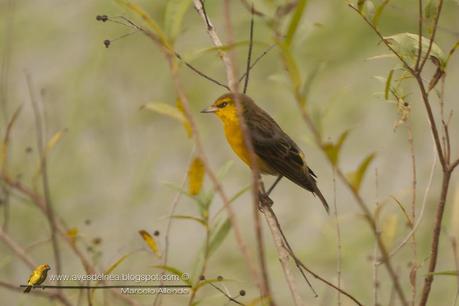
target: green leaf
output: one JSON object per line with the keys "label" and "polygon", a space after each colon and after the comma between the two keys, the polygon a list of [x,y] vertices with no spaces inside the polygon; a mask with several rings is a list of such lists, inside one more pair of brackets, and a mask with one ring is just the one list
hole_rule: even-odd
{"label": "green leaf", "polygon": [[[193,52],[189,54],[185,54],[183,57],[184,61],[188,62],[189,63],[203,56],[207,56],[209,53],[211,54],[215,52],[225,51],[229,51],[236,48],[241,47],[247,46],[250,42],[247,40],[243,40],[245,41],[238,41],[230,44],[226,44],[221,46],[215,46],[201,49]],[[262,42],[257,41],[253,41],[253,45],[255,46],[259,45],[261,47],[265,48],[269,46],[269,44]]]}
{"label": "green leaf", "polygon": [[172,48],[168,39],[166,35],[153,18],[140,6],[128,0],[114,0],[126,9],[141,19],[157,37],[159,41],[167,50],[172,51]]}
{"label": "green leaf", "polygon": [[166,5],[164,21],[164,27],[165,31],[171,40],[174,41],[181,31],[183,18],[190,6],[193,0],[168,0]]}
{"label": "green leaf", "polygon": [[395,237],[398,225],[398,216],[395,214],[391,214],[385,218],[382,225],[382,229],[381,238],[383,242],[387,249],[391,248],[392,245]]}
{"label": "green leaf", "polygon": [[424,8],[424,19],[425,19],[424,23],[428,33],[432,33],[433,29],[435,25],[435,20],[438,10],[437,0],[428,0]]}
{"label": "green leaf", "polygon": [[339,160],[339,157],[342,146],[347,138],[349,134],[349,130],[345,130],[340,136],[336,144],[334,144],[330,142],[324,144],[324,149],[328,157],[332,164],[333,165],[337,165]]}
{"label": "green leaf", "polygon": [[359,191],[360,186],[366,172],[370,164],[376,155],[374,153],[369,155],[361,162],[361,163],[357,169],[357,170],[346,175],[350,184],[355,191]]}
{"label": "green leaf", "polygon": [[22,109],[22,105],[20,105],[16,110],[13,115],[11,119],[8,123],[6,131],[2,145],[0,153],[0,172],[2,172],[6,169],[3,169],[7,159],[8,159],[8,149],[10,138],[10,134],[13,127]]}
{"label": "green leaf", "polygon": [[184,215],[172,215],[171,218],[178,219],[189,220],[191,220],[195,221],[199,223],[205,227],[207,226],[207,224],[205,220],[197,217]]}
{"label": "green leaf", "polygon": [[451,270],[451,271],[432,272],[428,274],[431,275],[436,275],[453,276],[459,276],[459,271],[455,270]]}
{"label": "green leaf", "polygon": [[125,255],[120,258],[107,268],[104,272],[105,275],[107,275],[111,273],[128,257],[135,252],[132,252]]}
{"label": "green leaf", "polygon": [[[283,43],[279,43],[279,46],[282,53],[282,57],[287,71],[295,92],[300,92],[302,83],[301,78],[300,71],[298,67],[297,63],[292,54],[290,50],[287,45]],[[304,101],[302,101],[302,106],[304,103]]]}
{"label": "green leaf", "polygon": [[376,8],[375,13],[372,20],[373,21],[373,25],[376,26],[379,24],[379,21],[386,6],[389,2],[391,0],[385,0]]}
{"label": "green leaf", "polygon": [[453,46],[450,50],[446,60],[445,63],[445,67],[446,67],[451,57],[454,53],[459,47],[459,39]]}
{"label": "green leaf", "polygon": [[[419,35],[411,33],[400,33],[395,35],[384,37],[387,43],[406,61],[410,64],[414,64],[417,58],[419,50]],[[440,47],[433,41],[429,57],[432,57],[438,61],[438,66],[443,67],[446,61],[446,57]],[[422,37],[421,42],[422,54],[423,58],[425,57],[429,48],[430,43],[430,39]]]}
{"label": "green leaf", "polygon": [[181,281],[188,285],[192,286],[192,284],[189,278],[190,277],[183,277],[183,276],[185,273],[174,267],[166,265],[155,265],[152,267],[159,269],[169,272],[180,277]]}
{"label": "green leaf", "polygon": [[158,113],[159,114],[164,115],[179,121],[182,123],[186,123],[187,121],[185,117],[181,111],[177,108],[165,103],[161,103],[160,102],[156,103],[148,103],[140,107],[141,110],[146,110]]}
{"label": "green leaf", "polygon": [[229,219],[226,219],[226,220],[218,225],[215,226],[215,229],[212,230],[209,239],[208,254],[209,258],[218,248],[224,240],[228,234],[231,228],[231,223]]}
{"label": "green leaf", "polygon": [[263,306],[265,305],[269,305],[270,298],[268,297],[256,297],[256,298],[252,300],[248,303],[247,302],[246,306],[255,306],[259,305]]}
{"label": "green leaf", "polygon": [[293,40],[294,35],[296,32],[299,24],[303,15],[306,5],[308,1],[306,0],[298,0],[296,8],[289,25],[286,36],[285,41],[286,46],[289,47],[291,44]]}
{"label": "green leaf", "polygon": [[394,71],[394,69],[391,69],[388,76],[386,80],[385,87],[384,96],[385,100],[388,100],[391,87],[391,83]]}
{"label": "green leaf", "polygon": [[231,160],[226,162],[218,169],[217,174],[218,179],[221,180],[229,173],[229,171],[233,165],[233,160],[232,162]]}
{"label": "green leaf", "polygon": [[233,280],[222,278],[223,279],[214,278],[212,279],[206,279],[197,283],[193,289],[194,291],[198,291],[201,288],[208,284],[222,282],[227,281],[231,281]]}

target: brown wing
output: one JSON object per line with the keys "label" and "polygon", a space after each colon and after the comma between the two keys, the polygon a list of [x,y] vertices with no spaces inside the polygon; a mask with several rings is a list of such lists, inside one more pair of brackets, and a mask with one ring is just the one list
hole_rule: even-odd
{"label": "brown wing", "polygon": [[244,110],[244,116],[248,129],[250,133],[255,152],[260,158],[281,175],[307,190],[312,192],[318,196],[323,204],[326,210],[329,211],[329,207],[326,200],[316,185],[316,175],[306,164],[303,158],[303,153],[296,144],[279,126],[268,114],[252,102],[254,106]]}
{"label": "brown wing", "polygon": [[287,135],[269,115],[259,108],[256,112],[251,112],[251,114],[246,116],[247,127],[251,136],[255,153],[264,161],[281,175],[284,176],[300,186],[312,192],[315,192],[315,183],[314,174],[310,171],[302,157],[302,152],[292,139]]}

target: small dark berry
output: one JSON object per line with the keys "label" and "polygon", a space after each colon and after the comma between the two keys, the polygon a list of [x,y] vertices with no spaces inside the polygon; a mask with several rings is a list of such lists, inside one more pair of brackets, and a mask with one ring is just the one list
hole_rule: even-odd
{"label": "small dark berry", "polygon": [[246,294],[245,290],[240,290],[239,294],[241,295],[239,296],[245,296]]}
{"label": "small dark berry", "polygon": [[160,234],[161,233],[157,230],[155,230],[153,234],[155,235],[153,236],[159,236]]}
{"label": "small dark berry", "polygon": [[405,107],[409,106],[409,105],[406,101],[404,104]]}
{"label": "small dark berry", "polygon": [[222,281],[223,280],[223,276],[218,276],[217,279],[218,281]]}
{"label": "small dark berry", "polygon": [[205,280],[205,276],[204,275],[200,275],[199,278],[200,282],[201,281]]}
{"label": "small dark berry", "polygon": [[104,40],[104,44],[107,49],[109,47],[111,42],[109,41],[111,40]]}

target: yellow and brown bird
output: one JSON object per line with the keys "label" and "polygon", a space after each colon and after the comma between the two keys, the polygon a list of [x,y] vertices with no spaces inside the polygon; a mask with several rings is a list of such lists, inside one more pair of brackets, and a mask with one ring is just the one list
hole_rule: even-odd
{"label": "yellow and brown bird", "polygon": [[246,146],[241,128],[237,109],[236,100],[240,103],[241,109],[241,116],[245,122],[247,130],[253,145],[254,152],[256,156],[256,163],[259,170],[262,174],[269,174],[287,178],[296,184],[318,196],[328,213],[329,207],[326,200],[317,186],[316,181],[316,176],[312,170],[307,166],[303,153],[296,143],[284,132],[271,116],[258,106],[255,103],[250,97],[244,94],[227,93],[218,98],[214,103],[202,111],[202,113],[212,113],[216,114],[223,124],[226,138],[233,150],[247,165],[251,165],[249,152]]}
{"label": "yellow and brown bird", "polygon": [[24,293],[26,293],[30,292],[33,287],[41,284],[46,280],[47,276],[47,272],[51,269],[49,265],[47,264],[44,264],[37,266],[33,271],[30,276],[27,283],[28,285],[24,291]]}

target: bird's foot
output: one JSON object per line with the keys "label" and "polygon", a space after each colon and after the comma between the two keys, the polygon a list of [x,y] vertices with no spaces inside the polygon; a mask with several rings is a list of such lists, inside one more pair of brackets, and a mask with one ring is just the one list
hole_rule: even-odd
{"label": "bird's foot", "polygon": [[272,200],[267,194],[263,192],[259,192],[259,196],[258,194],[259,200],[259,209],[262,210],[263,210],[264,207],[270,207],[272,206],[274,202]]}

